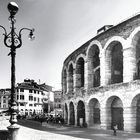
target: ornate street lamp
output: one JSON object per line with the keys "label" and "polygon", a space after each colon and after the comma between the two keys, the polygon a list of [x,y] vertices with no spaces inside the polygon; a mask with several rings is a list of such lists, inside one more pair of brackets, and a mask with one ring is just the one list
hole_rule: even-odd
{"label": "ornate street lamp", "polygon": [[10,121],[9,121],[11,124],[8,128],[10,135],[10,140],[17,140],[17,133],[19,128],[17,124],[17,107],[16,98],[15,81],[15,63],[16,49],[21,47],[22,43],[21,32],[24,30],[28,30],[29,32],[29,37],[30,39],[34,39],[33,33],[34,31],[34,29],[24,28],[20,29],[19,33],[16,33],[15,30],[15,21],[16,23],[15,15],[18,11],[18,5],[14,2],[10,2],[7,7],[9,12],[10,12],[9,20],[11,25],[10,29],[11,29],[9,33],[7,33],[6,29],[2,26],[0,24],[0,26],[4,31],[4,43],[6,47],[10,48],[10,52],[11,53],[7,54],[11,56],[11,93],[10,106],[9,111],[10,109]]}

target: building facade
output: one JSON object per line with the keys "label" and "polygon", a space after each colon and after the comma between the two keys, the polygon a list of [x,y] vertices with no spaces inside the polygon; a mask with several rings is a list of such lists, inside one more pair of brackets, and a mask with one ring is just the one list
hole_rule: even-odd
{"label": "building facade", "polygon": [[44,105],[43,109],[44,107],[44,113],[49,113],[53,111],[54,111],[54,92],[52,90],[52,86],[47,85],[44,83],[45,84],[41,84],[39,85],[43,91],[44,95],[44,97],[47,97],[45,98],[44,98],[43,103],[43,107]]}
{"label": "building facade", "polygon": [[45,103],[46,105],[46,103],[49,99],[49,95],[51,91],[49,90],[51,90],[51,86],[49,86],[45,84],[38,84],[33,80],[28,79],[24,79],[24,82],[22,83],[18,83],[16,88],[17,92],[17,99],[18,109],[21,115],[28,115],[39,114],[43,114],[45,112],[46,108]]}
{"label": "building facade", "polygon": [[[16,90],[16,96],[17,108],[20,115],[29,115],[38,114],[47,113],[48,109],[48,106],[51,106],[51,103],[49,102],[48,101],[52,100],[50,99],[52,91],[52,87],[48,85],[44,84],[46,83],[40,84],[36,83],[34,80],[28,79],[24,79],[24,82],[20,83],[17,83]],[[11,98],[10,97],[11,93],[11,89],[0,89],[0,112],[5,111],[7,111],[9,108],[9,103]]]}
{"label": "building facade", "polygon": [[9,89],[0,89],[0,112],[5,111],[9,109],[9,105],[11,90]]}
{"label": "building facade", "polygon": [[56,90],[58,91],[53,91],[54,93],[54,110],[56,115],[63,115],[62,104],[62,91],[60,90]]}
{"label": "building facade", "polygon": [[97,35],[88,41],[68,56],[64,62],[62,72],[62,81],[64,113],[64,117],[67,124],[78,126],[82,123],[82,125],[93,126],[98,127],[104,129],[111,129],[113,125],[117,125],[119,130],[125,131],[136,132],[140,132],[140,13],[114,26],[110,25],[105,26],[98,30]]}
{"label": "building facade", "polygon": [[16,88],[17,92],[17,101],[19,113],[22,115],[27,115],[38,114],[42,114],[43,112],[43,92],[40,88],[36,82],[33,81],[35,80],[25,79],[23,83],[18,83]]}

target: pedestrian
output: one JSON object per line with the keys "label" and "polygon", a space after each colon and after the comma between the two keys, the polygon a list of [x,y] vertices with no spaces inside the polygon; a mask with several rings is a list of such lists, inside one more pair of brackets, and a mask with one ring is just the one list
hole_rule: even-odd
{"label": "pedestrian", "polygon": [[117,134],[117,124],[115,125],[113,125],[113,135],[116,136]]}

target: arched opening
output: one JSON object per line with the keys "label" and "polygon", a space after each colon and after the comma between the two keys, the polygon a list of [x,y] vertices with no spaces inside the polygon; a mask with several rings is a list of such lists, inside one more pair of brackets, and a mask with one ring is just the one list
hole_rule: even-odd
{"label": "arched opening", "polygon": [[91,84],[91,87],[96,87],[100,86],[100,62],[99,53],[99,49],[97,45],[93,45],[93,47],[92,45],[88,52],[88,79],[90,83],[88,84]]}
{"label": "arched opening", "polygon": [[91,99],[89,103],[89,123],[91,126],[95,124],[100,124],[101,123],[100,118],[100,105],[98,100],[94,98],[95,99]]}
{"label": "arched opening", "polygon": [[119,130],[123,130],[123,107],[122,102],[117,96],[112,102],[111,108],[112,118],[112,126],[117,125],[117,126]]}
{"label": "arched opening", "polygon": [[136,79],[140,79],[140,60],[138,60],[137,64],[137,68]]}
{"label": "arched opening", "polygon": [[68,125],[68,111],[67,104],[65,104],[65,121]]}
{"label": "arched opening", "polygon": [[83,58],[79,58],[76,64],[76,88],[79,88],[84,87],[84,59]]}
{"label": "arched opening", "polygon": [[67,73],[65,68],[63,76],[63,80],[64,92],[65,94],[67,91]]}
{"label": "arched opening", "polygon": [[82,126],[85,124],[85,106],[83,101],[79,101],[77,107],[77,126],[83,125]]}
{"label": "arched opening", "polygon": [[134,37],[132,41],[133,43],[133,47],[134,45],[133,50],[133,55],[135,59],[134,65],[137,65],[134,67],[136,67],[135,71],[136,70],[135,74],[135,78],[133,79],[140,79],[140,32],[138,32]]}
{"label": "arched opening", "polygon": [[133,127],[134,130],[135,128],[136,132],[140,133],[140,94],[139,94],[135,96],[132,101],[132,111],[133,117],[132,121],[135,122],[137,123],[135,124],[133,124],[134,129]]}
{"label": "arched opening", "polygon": [[32,109],[30,109],[29,112],[30,115],[32,115]]}
{"label": "arched opening", "polygon": [[124,129],[124,125],[123,112],[123,104],[120,98],[116,96],[113,96],[109,98],[107,102],[107,109],[106,107],[107,113],[107,124],[109,124],[111,125],[107,127],[110,128],[111,128],[115,125],[117,125],[118,129],[118,130],[122,130]]}
{"label": "arched opening", "polygon": [[68,70],[68,86],[69,92],[73,92],[73,65],[71,63]]}
{"label": "arched opening", "polygon": [[106,68],[106,78],[108,82],[108,84],[111,84],[123,82],[123,55],[122,46],[120,42],[114,41],[108,46],[108,47],[106,51],[106,66],[105,64]]}
{"label": "arched opening", "polygon": [[29,110],[25,109],[25,115],[28,115],[28,111]]}
{"label": "arched opening", "polygon": [[75,125],[75,117],[74,106],[72,102],[70,102],[70,125]]}
{"label": "arched opening", "polygon": [[140,97],[137,102],[137,106],[135,107],[137,107],[136,112],[136,132],[140,132]]}

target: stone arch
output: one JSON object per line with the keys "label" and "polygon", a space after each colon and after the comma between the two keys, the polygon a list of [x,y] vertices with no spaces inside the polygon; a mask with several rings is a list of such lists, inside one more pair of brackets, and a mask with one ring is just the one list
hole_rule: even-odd
{"label": "stone arch", "polygon": [[123,40],[121,39],[120,38],[118,42],[118,40],[114,40],[114,38],[110,39],[106,44],[105,49],[104,47],[105,51],[105,76],[106,82],[107,84],[111,84],[123,82],[123,50],[124,46],[123,46],[122,42],[120,42],[120,40]]}
{"label": "stone arch", "polygon": [[136,131],[137,132],[139,132],[140,134],[140,94],[137,94],[133,99],[131,105],[131,109],[133,116],[133,121],[134,123],[133,124]]}
{"label": "stone arch", "polygon": [[69,63],[68,68],[68,82],[67,80],[68,84],[68,92],[73,92],[74,86],[74,68],[73,63]]}
{"label": "stone arch", "polygon": [[80,99],[77,105],[77,126],[83,125],[82,126],[85,124],[85,105],[83,101],[81,100]]}
{"label": "stone arch", "polygon": [[74,106],[73,102],[70,102],[69,106],[70,116],[70,125],[75,125],[75,113]]}
{"label": "stone arch", "polygon": [[115,96],[110,96],[112,97],[109,97],[106,103],[106,109],[107,121],[108,127],[109,129],[113,127],[114,125],[118,125],[117,126],[119,130],[123,130],[124,129],[124,125],[123,112],[123,103],[121,99],[119,97]]}
{"label": "stone arch", "polygon": [[100,58],[101,48],[101,44],[97,41],[93,41],[93,43],[92,41],[88,47],[87,52],[87,56],[86,61],[87,59],[87,64],[88,80],[88,84],[89,88],[96,87],[100,86]]}
{"label": "stone arch", "polygon": [[89,108],[89,123],[90,125],[99,124],[101,123],[100,116],[100,105],[99,101],[95,98],[94,98],[90,99],[90,100],[88,104]]}
{"label": "stone arch", "polygon": [[84,87],[85,81],[85,69],[84,71],[85,64],[85,60],[83,56],[84,55],[79,55],[77,58],[76,62],[75,75],[75,81],[76,79],[75,84],[75,88],[78,89],[82,87]]}
{"label": "stone arch", "polygon": [[99,55],[101,55],[102,50],[102,46],[100,42],[97,40],[95,40],[91,42],[88,47],[86,52],[86,56],[87,56],[89,52],[91,47],[95,45],[99,47],[99,53],[100,51]]}
{"label": "stone arch", "polygon": [[68,125],[68,108],[66,102],[65,104],[64,111],[65,117],[64,115],[65,119],[65,121]]}
{"label": "stone arch", "polygon": [[134,74],[134,81],[136,79],[140,79],[140,27],[137,27],[131,34],[129,38],[130,41],[131,39],[131,50],[133,54],[132,57],[133,55],[133,64],[132,64],[134,68],[133,70]]}

